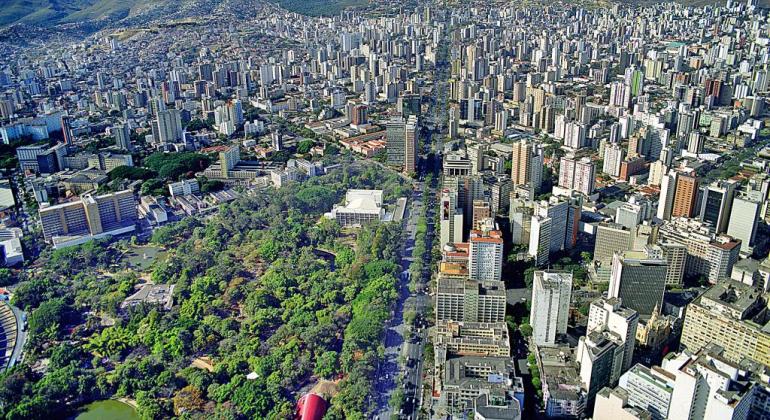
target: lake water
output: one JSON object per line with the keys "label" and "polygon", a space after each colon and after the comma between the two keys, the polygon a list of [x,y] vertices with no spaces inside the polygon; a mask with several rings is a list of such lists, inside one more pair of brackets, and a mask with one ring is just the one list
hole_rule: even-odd
{"label": "lake water", "polygon": [[104,400],[92,403],[84,407],[83,412],[75,417],[75,420],[102,420],[106,419],[115,420],[138,420],[139,416],[134,408],[126,404],[116,400]]}

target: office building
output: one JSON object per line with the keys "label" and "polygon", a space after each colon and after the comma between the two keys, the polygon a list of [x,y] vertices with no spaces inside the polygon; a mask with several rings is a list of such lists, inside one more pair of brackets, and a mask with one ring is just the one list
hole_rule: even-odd
{"label": "office building", "polygon": [[697,352],[668,353],[660,366],[647,367],[637,364],[621,377],[616,388],[604,388],[597,396],[594,414],[595,419],[615,420],[619,418],[660,420],[669,419],[695,420],[706,419],[712,420],[733,419],[761,419],[770,416],[770,408],[767,403],[770,391],[758,372],[749,370],[756,366],[736,364],[724,358],[724,350],[718,345],[710,344]]}
{"label": "office building", "polygon": [[628,251],[616,253],[613,258],[608,296],[612,298],[619,298],[626,306],[644,316],[650,315],[662,305],[663,296],[668,269],[668,265],[662,254],[662,250],[658,247],[657,249],[648,248],[643,251]]}
{"label": "office building", "polygon": [[763,205],[759,194],[742,193],[734,198],[731,209],[729,221],[726,231],[729,236],[741,241],[740,250],[741,254],[751,255],[755,242],[760,214],[761,209]]}
{"label": "office building", "polygon": [[751,359],[770,368],[770,333],[768,329],[767,299],[762,290],[733,280],[726,280],[714,285],[688,305],[682,331],[681,343],[683,347],[692,352],[700,351],[709,343],[717,344],[724,349],[723,357],[733,363],[739,363],[744,359]]}
{"label": "office building", "polygon": [[485,200],[473,200],[472,209],[472,218],[471,229],[481,229],[482,222],[486,220],[494,217],[492,212],[491,207],[489,202]]}
{"label": "office building", "polygon": [[731,180],[719,180],[703,188],[703,192],[701,200],[700,216],[700,220],[711,224],[715,229],[717,233],[723,233],[727,231],[728,221],[730,218],[733,201],[738,182]]}
{"label": "office building", "polygon": [[85,195],[74,201],[53,206],[41,207],[39,211],[45,240],[58,248],[83,243],[89,240],[106,236],[112,236],[133,231],[138,218],[136,202],[132,191],[126,190],[114,193],[101,195]]}
{"label": "office building", "polygon": [[586,392],[587,408],[593,407],[594,399],[597,393],[606,386],[614,385],[622,373],[624,350],[623,342],[612,333],[606,331],[602,332],[590,332],[585,336],[581,337],[578,343],[576,355],[580,368],[580,376],[583,387]]}
{"label": "office building", "polygon": [[440,207],[440,245],[442,249],[449,244],[463,242],[463,213],[462,209],[458,207],[458,193],[444,189],[441,196]]}
{"label": "office building", "polygon": [[741,241],[726,235],[715,235],[710,227],[695,219],[681,218],[675,218],[660,226],[659,233],[661,241],[681,244],[687,246],[687,254],[685,270],[686,275],[696,277],[705,276],[712,285],[720,280],[729,278],[733,266],[739,257]]}
{"label": "office building", "polygon": [[406,146],[405,142],[406,138],[406,121],[401,117],[394,117],[386,122],[386,140],[387,164],[395,166],[403,166],[405,159],[406,152],[405,150]]}
{"label": "office building", "polygon": [[552,241],[551,233],[553,220],[549,217],[545,217],[538,215],[532,215],[530,221],[530,230],[528,252],[530,256],[534,257],[535,265],[541,267],[548,263],[550,254],[550,244]]}
{"label": "office building", "polygon": [[658,244],[663,253],[663,257],[667,264],[668,268],[665,282],[667,286],[681,286],[683,283],[684,275],[687,259],[687,248],[685,245],[673,242],[662,242]]}
{"label": "office building", "polygon": [[620,368],[623,372],[630,367],[633,359],[636,333],[639,322],[639,314],[635,311],[623,305],[620,299],[616,298],[601,298],[592,302],[589,308],[588,322],[586,332],[598,332],[607,331],[613,334],[619,340],[620,344],[623,348],[623,357]]}
{"label": "office building", "polygon": [[509,357],[511,352],[510,343],[507,326],[504,322],[488,323],[453,321],[442,320],[437,322],[435,328],[435,337],[433,342],[438,363],[443,363],[447,358],[457,356],[490,356]]}
{"label": "office building", "polygon": [[405,125],[404,153],[403,172],[408,174],[415,173],[418,158],[419,148],[419,128],[417,119],[414,115],[410,115]]}
{"label": "office building", "polygon": [[570,303],[572,284],[572,274],[563,272],[535,271],[533,281],[530,321],[533,330],[532,337],[533,342],[539,346],[554,346],[559,335],[566,334]]}
{"label": "office building", "polygon": [[68,115],[61,115],[61,125],[64,144],[69,146],[74,144],[75,136],[72,127],[72,117]]}
{"label": "office building", "polygon": [[437,322],[444,320],[472,322],[500,322],[504,321],[506,302],[505,286],[502,281],[480,282],[459,277],[440,275],[437,284],[435,313]]}
{"label": "office building", "polygon": [[694,213],[697,196],[698,186],[698,180],[693,174],[680,174],[677,178],[671,214],[672,217],[692,217]]}
{"label": "office building", "polygon": [[503,243],[502,232],[494,230],[474,230],[470,232],[469,245],[469,275],[471,279],[482,281],[500,281],[502,276],[503,254]]}
{"label": "office building", "polygon": [[489,357],[463,356],[449,359],[439,368],[440,396],[437,402],[437,408],[444,409],[450,414],[458,416],[474,407],[474,402],[479,396],[484,395],[498,396],[509,401],[523,401],[523,384],[520,378],[516,377],[513,359],[506,357]]}

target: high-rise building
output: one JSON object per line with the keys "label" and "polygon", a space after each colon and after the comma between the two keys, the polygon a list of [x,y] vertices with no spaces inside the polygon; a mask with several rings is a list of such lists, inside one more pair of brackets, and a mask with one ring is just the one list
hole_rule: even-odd
{"label": "high-rise building", "polygon": [[501,280],[502,273],[503,253],[503,243],[502,232],[494,230],[489,231],[473,230],[470,232],[469,245],[469,277],[474,280],[485,281],[497,281]]}
{"label": "high-rise building", "polygon": [[408,174],[415,172],[418,158],[419,136],[419,129],[417,119],[414,115],[410,115],[406,123],[405,128],[404,151],[403,171]]}
{"label": "high-rise building", "polygon": [[741,253],[747,255],[752,254],[755,242],[760,214],[762,206],[761,194],[743,193],[734,198],[729,219],[729,224],[726,230],[728,235],[741,241]]}
{"label": "high-rise building", "polygon": [[677,181],[679,173],[671,169],[667,174],[661,176],[660,193],[656,216],[661,220],[668,220],[671,218],[676,190]]}
{"label": "high-rise building", "polygon": [[610,176],[617,177],[620,175],[621,164],[624,158],[624,149],[617,144],[611,144],[604,148],[604,159],[602,171]]}
{"label": "high-rise building", "polygon": [[503,322],[505,317],[506,299],[505,286],[502,281],[481,282],[464,278],[439,275],[436,292],[436,323],[443,320],[452,321],[479,322]]}
{"label": "high-rise building", "polygon": [[624,355],[624,345],[618,336],[606,331],[593,331],[580,338],[577,347],[576,357],[580,366],[580,376],[583,387],[586,391],[587,408],[593,407],[595,396],[604,387],[614,385],[621,375]]}
{"label": "high-rise building", "polygon": [[612,298],[619,298],[626,306],[644,316],[650,315],[655,311],[659,310],[662,304],[668,267],[661,248],[648,248],[643,251],[628,251],[614,254],[608,296]]}
{"label": "high-rise building", "polygon": [[710,223],[715,229],[717,233],[723,233],[727,231],[727,225],[730,218],[733,200],[738,183],[733,180],[719,180],[703,188],[703,193],[701,201],[700,218],[702,221]]}
{"label": "high-rise building", "polygon": [[183,131],[182,127],[180,111],[175,109],[168,109],[159,111],[155,122],[153,126],[153,132],[158,136],[154,136],[155,142],[160,144],[173,143],[179,140],[181,140]]}
{"label": "high-rise building", "polygon": [[601,298],[592,302],[590,306],[586,331],[591,332],[607,331],[615,335],[620,341],[623,348],[623,358],[620,368],[623,372],[631,366],[635,344],[636,333],[639,321],[639,314],[635,311],[624,306],[619,298]]}
{"label": "high-rise building", "polygon": [[493,217],[493,215],[489,201],[483,200],[473,200],[472,215],[472,220],[471,229],[481,229],[482,221]]}
{"label": "high-rise building", "polygon": [[368,107],[362,104],[358,104],[353,106],[350,118],[352,126],[359,126],[364,125],[368,123],[367,115],[368,113]]}
{"label": "high-rise building", "polygon": [[419,130],[416,116],[411,115],[407,120],[401,117],[394,117],[387,121],[386,126],[386,141],[387,163],[390,165],[399,166],[407,173],[414,172],[416,168],[419,141],[418,143]]}
{"label": "high-rise building", "polygon": [[663,420],[668,419],[697,420],[748,419],[767,418],[770,414],[770,408],[767,403],[770,391],[757,373],[746,370],[724,358],[724,350],[716,345],[710,345],[697,352],[670,353],[664,359],[662,365],[649,368],[638,363],[621,377],[616,389],[604,388],[597,396],[593,419],[600,420],[637,419]]}
{"label": "high-rise building", "polygon": [[595,186],[595,164],[588,158],[577,159],[569,157],[562,157],[560,162],[559,179],[559,186],[582,193],[582,194],[589,195],[593,193]]}
{"label": "high-rise building", "polygon": [[387,162],[389,165],[402,166],[405,160],[406,121],[401,117],[394,117],[386,122],[386,140]]}
{"label": "high-rise building", "polygon": [[711,227],[696,219],[680,218],[675,218],[659,227],[659,234],[661,241],[681,244],[687,246],[687,253],[685,273],[691,277],[705,276],[712,285],[722,279],[730,278],[733,266],[738,259],[740,251],[741,241],[726,235],[717,235],[713,233]]}
{"label": "high-rise building", "polygon": [[693,174],[680,174],[677,179],[671,215],[673,217],[692,217],[694,213],[697,196],[698,186],[698,180]]}
{"label": "high-rise building", "polygon": [[115,143],[118,148],[129,151],[132,151],[133,149],[131,142],[130,131],[128,124],[122,123],[113,127],[113,135],[115,139]]}
{"label": "high-rise building", "polygon": [[632,249],[634,238],[634,232],[617,223],[601,223],[596,226],[596,232],[594,252],[593,258],[600,281],[608,281],[614,254],[618,252],[623,252]]}
{"label": "high-rise building", "polygon": [[39,212],[45,240],[59,247],[73,245],[85,242],[90,239],[134,231],[137,218],[137,210],[136,201],[132,191],[126,190],[114,193],[101,195],[84,195],[78,200],[66,203],[40,208]]}
{"label": "high-rise building", "polygon": [[528,254],[534,258],[536,266],[541,267],[548,263],[550,252],[550,244],[552,241],[551,235],[552,229],[552,218],[538,215],[531,216]]}
{"label": "high-rise building", "polygon": [[446,190],[442,192],[440,204],[440,214],[439,218],[440,226],[440,244],[442,248],[449,244],[463,242],[463,214],[462,209],[458,207],[458,196],[457,192]]}
{"label": "high-rise building", "polygon": [[73,131],[71,124],[73,119],[68,115],[63,115],[61,118],[61,125],[64,143],[69,146],[74,144],[74,139],[75,139]]}
{"label": "high-rise building", "polygon": [[533,142],[526,140],[521,140],[512,144],[512,168],[511,179],[514,186],[529,186],[534,192],[538,192],[542,183],[543,161],[543,153],[541,148]]}
{"label": "high-rise building", "polygon": [[572,274],[563,272],[535,271],[533,281],[532,299],[530,317],[530,323],[533,329],[532,338],[535,344],[539,346],[555,345],[558,335],[566,334],[569,312],[572,284]]}
{"label": "high-rise building", "polygon": [[687,259],[687,248],[685,245],[673,242],[661,242],[659,245],[663,253],[663,257],[666,261],[668,265],[665,284],[672,286],[680,286],[683,284],[683,280]]}

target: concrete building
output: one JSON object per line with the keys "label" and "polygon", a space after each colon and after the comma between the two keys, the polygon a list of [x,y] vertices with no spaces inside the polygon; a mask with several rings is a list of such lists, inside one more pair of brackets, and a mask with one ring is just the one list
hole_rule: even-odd
{"label": "concrete building", "polygon": [[197,194],[200,192],[200,187],[199,183],[197,179],[188,179],[173,183],[168,184],[170,194],[172,197],[179,196],[183,196]]}
{"label": "concrete building", "polygon": [[575,349],[565,345],[559,345],[554,347],[536,347],[535,354],[541,379],[542,392],[546,416],[553,418],[582,418],[586,410],[586,394],[579,375],[579,366],[575,358]]}
{"label": "concrete building", "polygon": [[677,178],[671,215],[673,217],[692,217],[694,213],[697,196],[698,186],[698,180],[693,174],[680,174]]}
{"label": "concrete building", "polygon": [[562,157],[560,161],[559,180],[558,185],[567,189],[577,191],[585,195],[591,195],[595,188],[595,164],[588,158],[577,159],[573,157]]}
{"label": "concrete building", "polygon": [[478,322],[504,322],[506,303],[505,284],[501,281],[480,282],[461,278],[439,275],[437,286],[435,313],[437,322],[442,320],[453,321]]}
{"label": "concrete building", "polygon": [[681,244],[687,246],[687,253],[685,273],[691,276],[705,276],[712,285],[722,279],[729,278],[733,266],[739,257],[741,241],[726,235],[717,235],[713,233],[710,227],[695,219],[683,218],[675,218],[660,226],[659,235],[661,241]]}
{"label": "concrete building", "polygon": [[713,286],[688,305],[683,325],[681,341],[682,346],[692,352],[698,352],[711,342],[725,349],[721,356],[733,363],[738,363],[747,358],[770,367],[770,333],[768,329],[767,299],[761,289],[755,288],[733,280],[725,280]]}
{"label": "concrete building", "polygon": [[471,280],[488,281],[500,281],[502,275],[503,253],[503,243],[502,232],[494,230],[488,231],[474,230],[470,232],[469,245],[469,275]]}
{"label": "concrete building", "polygon": [[727,228],[727,234],[736,239],[741,241],[740,250],[741,254],[747,255],[751,255],[755,242],[760,214],[763,203],[758,194],[740,194],[734,198]]}
{"label": "concrete building", "polygon": [[651,315],[653,311],[662,306],[663,296],[668,269],[668,265],[662,254],[662,250],[658,246],[656,250],[649,248],[644,251],[627,251],[615,254],[613,259],[608,296],[612,298],[618,298],[628,307],[636,311],[643,316]]}
{"label": "concrete building", "polygon": [[623,348],[623,358],[619,370],[624,371],[630,368],[633,358],[636,333],[639,321],[639,314],[635,311],[623,306],[621,301],[616,298],[600,298],[590,304],[586,332],[601,332],[606,331],[611,333],[618,339],[620,344]]}
{"label": "concrete building", "polygon": [[730,218],[733,201],[738,183],[733,180],[719,180],[703,188],[703,192],[701,200],[700,216],[700,220],[710,223],[716,230],[717,234],[727,232],[728,222]]}
{"label": "concrete building", "polygon": [[449,244],[463,242],[463,222],[464,218],[462,209],[458,205],[458,193],[447,189],[441,193],[439,224],[440,222],[440,245],[442,248]]}
{"label": "concrete building", "polygon": [[[496,356],[505,357],[510,356],[510,343],[507,325],[503,322],[488,323],[453,321],[442,320],[436,323],[433,341],[437,360],[443,360],[452,356]],[[446,355],[441,355],[442,351]]]}
{"label": "concrete building", "polygon": [[45,240],[50,243],[56,248],[84,243],[89,240],[106,236],[112,236],[133,231],[138,218],[136,201],[132,191],[126,190],[114,193],[101,195],[93,195],[89,194],[82,196],[76,201],[40,208],[39,212]]}
{"label": "concrete building", "polygon": [[555,346],[558,335],[566,334],[570,303],[572,284],[572,274],[563,272],[535,271],[534,274],[530,318],[530,323],[533,329],[532,340],[537,346]]}
{"label": "concrete building", "polygon": [[333,209],[326,216],[337,221],[343,227],[360,227],[366,224],[381,221],[385,216],[385,211],[383,207],[383,190],[363,190],[353,189],[346,191],[345,205],[335,205]]}

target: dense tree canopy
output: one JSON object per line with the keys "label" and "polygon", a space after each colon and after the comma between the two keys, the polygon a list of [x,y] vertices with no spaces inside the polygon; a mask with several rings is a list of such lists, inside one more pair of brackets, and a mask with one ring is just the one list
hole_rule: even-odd
{"label": "dense tree canopy", "polygon": [[[136,273],[120,271],[121,255],[127,244],[97,241],[48,253],[44,265],[21,280],[14,299],[16,304],[30,311],[30,329],[36,345],[26,361],[46,357],[51,361],[44,373],[22,365],[0,375],[0,413],[7,418],[25,418],[53,413],[61,415],[86,402],[107,397],[127,397],[135,400],[142,418],[165,418],[177,415],[207,418],[289,418],[302,388],[320,378],[342,379],[328,415],[333,419],[365,418],[376,357],[381,348],[382,329],[395,297],[402,229],[398,224],[373,224],[352,232],[342,230],[334,221],[319,217],[341,199],[346,189],[385,184],[387,196],[406,191],[399,178],[367,168],[347,167],[332,174],[280,189],[241,198],[222,207],[217,215],[207,219],[189,218],[155,230],[150,242],[169,249],[168,258],[155,262],[148,275],[154,283],[175,285],[173,310],[144,305],[120,312],[119,305],[140,281]],[[212,362],[213,372],[190,366],[194,359],[204,357]]]}

